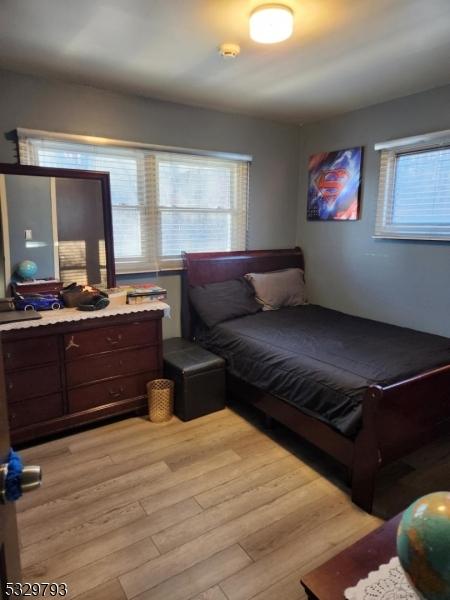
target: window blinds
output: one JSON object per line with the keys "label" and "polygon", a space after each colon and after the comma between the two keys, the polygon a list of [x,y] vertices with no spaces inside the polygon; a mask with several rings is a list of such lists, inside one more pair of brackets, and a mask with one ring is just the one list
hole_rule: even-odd
{"label": "window blinds", "polygon": [[161,260],[172,260],[179,256],[182,250],[190,252],[240,250],[245,248],[248,179],[247,174],[248,168],[246,163],[208,158],[174,154],[157,154],[155,162],[156,177],[158,182],[158,200],[157,211],[159,215],[160,247]]}
{"label": "window blinds", "polygon": [[21,135],[19,130],[19,150],[21,163],[51,167],[106,171],[110,174],[116,268],[120,274],[181,267],[180,252],[243,250],[246,244],[249,163],[245,160],[228,159],[211,156],[152,151],[147,149],[93,144],[58,138],[54,133],[51,137]]}
{"label": "window blinds", "polygon": [[426,146],[424,142],[383,149],[381,153],[379,187],[375,237],[418,239],[450,239],[450,139],[446,139],[438,146]]}

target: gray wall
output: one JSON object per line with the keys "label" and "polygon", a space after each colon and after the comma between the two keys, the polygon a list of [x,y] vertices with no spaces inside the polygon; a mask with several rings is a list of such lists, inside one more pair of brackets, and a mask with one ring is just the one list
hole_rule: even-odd
{"label": "gray wall", "polygon": [[[417,241],[373,240],[378,182],[379,155],[373,148],[375,142],[450,128],[450,86],[355,111],[338,117],[302,127],[300,132],[301,142],[298,227],[297,241],[305,250],[308,291],[312,302],[350,313],[440,334],[450,336],[450,243]],[[353,146],[364,145],[364,156],[361,221],[353,222],[306,222],[307,161],[310,154]]]}
{"label": "gray wall", "polygon": [[[36,278],[47,278],[55,276],[54,252],[50,179],[45,177],[33,177],[18,175],[5,175],[5,183],[7,204],[11,268],[11,274],[13,274],[19,263],[26,259],[34,261],[38,268]],[[26,248],[25,229],[32,229],[33,242],[41,242],[43,246],[31,248]]]}
{"label": "gray wall", "polygon": [[[6,139],[5,134],[20,127],[102,136],[149,143],[251,154],[254,158],[251,170],[249,210],[249,227],[248,244],[250,249],[292,246],[296,236],[299,146],[299,128],[266,120],[225,113],[100,90],[90,87],[70,84],[22,75],[0,70],[0,130],[3,134],[0,139],[0,162],[16,162],[15,145]],[[173,319],[165,323],[165,336],[177,335],[179,331],[179,278],[163,277],[163,283],[169,290]]]}
{"label": "gray wall", "polygon": [[[305,249],[308,283],[311,301],[351,313],[409,326],[450,336],[450,244],[444,243],[373,240],[379,156],[373,149],[374,142],[431,131],[450,128],[450,86],[367,108],[301,128],[264,120],[164,102],[0,71],[0,162],[16,161],[14,144],[4,135],[19,126],[65,132],[104,136],[153,143],[252,154],[249,218],[249,248],[288,247],[296,241]],[[361,221],[351,223],[307,223],[306,218],[307,157],[314,152],[355,146],[365,146]],[[179,335],[179,276],[160,276],[160,283],[168,288],[173,318],[164,324],[166,336]],[[298,189],[299,160],[300,164],[299,194]]]}

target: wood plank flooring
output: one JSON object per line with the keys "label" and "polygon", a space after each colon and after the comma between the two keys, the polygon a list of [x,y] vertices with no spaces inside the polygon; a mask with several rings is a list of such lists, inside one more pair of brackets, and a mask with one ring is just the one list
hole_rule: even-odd
{"label": "wood plank flooring", "polygon": [[[228,409],[184,424],[175,419],[159,426],[137,417],[105,425],[21,451],[25,462],[43,466],[43,488],[17,501],[24,581],[67,581],[70,599],[89,600],[298,600],[306,598],[299,585],[299,577],[379,525],[381,519],[364,513],[350,502],[340,466],[280,426],[273,431],[261,429],[255,410]],[[375,512],[384,517],[397,513],[418,495],[447,486],[450,469],[450,440],[443,439],[385,470],[379,478]]]}

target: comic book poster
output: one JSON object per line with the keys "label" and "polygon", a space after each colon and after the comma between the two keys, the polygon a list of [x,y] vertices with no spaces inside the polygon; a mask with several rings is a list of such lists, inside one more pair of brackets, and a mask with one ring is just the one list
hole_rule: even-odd
{"label": "comic book poster", "polygon": [[308,165],[309,178],[307,208],[307,220],[357,220],[359,216],[359,199],[361,178],[362,148],[357,147],[349,149],[311,155]]}

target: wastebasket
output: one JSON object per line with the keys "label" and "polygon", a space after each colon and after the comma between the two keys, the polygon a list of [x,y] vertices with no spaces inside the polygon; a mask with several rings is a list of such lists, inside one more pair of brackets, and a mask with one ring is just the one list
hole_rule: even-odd
{"label": "wastebasket", "polygon": [[168,421],[170,420],[173,414],[174,394],[174,381],[167,379],[156,379],[147,383],[147,389],[149,413],[149,417],[150,421],[157,423]]}

